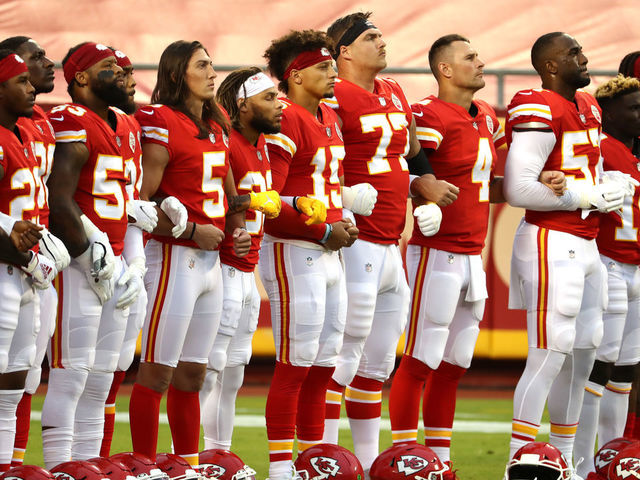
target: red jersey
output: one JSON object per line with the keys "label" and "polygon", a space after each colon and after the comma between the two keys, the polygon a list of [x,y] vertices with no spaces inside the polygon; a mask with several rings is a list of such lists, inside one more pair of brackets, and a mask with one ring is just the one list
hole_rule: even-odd
{"label": "red jersey", "polygon": [[[89,152],[89,157],[81,170],[74,198],[81,211],[102,231],[108,236],[115,255],[121,255],[127,226],[124,162],[122,156],[121,141],[116,132],[104,120],[91,110],[79,104],[65,104],[54,108],[49,113],[49,119],[54,129],[57,143],[67,143],[80,142],[85,144]],[[126,121],[124,117],[112,110],[119,124]]]}
{"label": "red jersey", "polygon": [[[598,180],[596,170],[600,155],[599,139],[601,130],[601,111],[594,97],[585,92],[577,91],[575,97],[575,103],[550,90],[540,89],[518,91],[508,107],[506,130],[507,140],[510,144],[513,128],[519,124],[533,122],[546,125],[555,134],[556,142],[542,170],[556,170],[564,172],[569,187],[575,182],[585,182],[589,185],[595,185]],[[589,214],[586,219],[582,219],[581,210],[571,211],[542,211],[526,210],[525,220],[529,223],[553,230],[561,231],[589,239],[595,238],[598,230],[599,218],[598,214]]]}
{"label": "red jersey", "polygon": [[[272,180],[267,146],[263,135],[259,136],[256,145],[250,144],[244,136],[236,130],[232,129],[230,139],[229,159],[238,195],[248,194],[252,192],[262,192],[271,188]],[[251,237],[252,242],[250,252],[244,257],[240,258],[236,256],[233,250],[233,240],[230,234],[224,237],[220,250],[220,257],[222,262],[245,272],[252,272],[258,262],[261,242],[264,232],[264,213],[251,209],[246,211],[246,228]]]}
{"label": "red jersey", "polygon": [[[616,212],[600,215],[600,229],[596,240],[600,253],[620,262],[629,264],[640,265],[640,248],[638,232],[640,228],[640,188],[636,187],[633,198],[625,197],[621,216]],[[602,154],[604,161],[604,170],[615,170],[629,174],[640,182],[640,162],[623,143],[613,137],[603,135],[601,143]]]}
{"label": "red jersey", "polygon": [[[325,204],[327,211],[326,223],[332,223],[342,219],[342,209],[341,186],[338,178],[343,175],[342,164],[345,152],[337,116],[332,109],[321,103],[318,110],[320,119],[313,115],[306,109],[286,99],[281,99],[283,106],[283,114],[280,134],[266,135],[273,178],[273,188],[279,192],[281,196],[308,196],[321,201]],[[303,240],[310,240],[302,235],[298,236],[282,229],[278,219],[265,221],[265,232],[279,238],[287,238]]]}
{"label": "red jersey", "polygon": [[20,117],[17,123],[22,127],[28,129],[33,139],[35,155],[39,165],[36,181],[37,189],[37,201],[39,212],[39,223],[48,228],[49,209],[48,202],[48,190],[46,184],[51,172],[55,147],[55,133],[43,109],[35,104],[32,118]]}
{"label": "red jersey", "polygon": [[[210,125],[212,133],[205,139],[198,138],[199,131],[195,123],[183,113],[163,105],[151,105],[139,109],[135,115],[142,129],[142,142],[158,144],[166,148],[170,157],[157,192],[159,198],[174,196],[186,207],[189,221],[199,224],[211,224],[224,231],[227,202],[223,186],[229,168],[228,153],[228,139],[219,125],[211,120]],[[163,236],[151,235],[156,241],[199,248],[193,240],[176,239],[171,236]]]}
{"label": "red jersey", "polygon": [[20,138],[12,131],[0,126],[0,165],[5,173],[0,181],[0,211],[17,220],[28,220],[38,223],[38,216],[37,193],[38,163],[35,156],[35,149],[29,129],[21,125],[16,125],[15,129],[19,132]]}
{"label": "red jersey", "polygon": [[378,192],[377,201],[373,213],[369,216],[355,215],[360,239],[376,243],[389,244],[397,243],[404,228],[406,208],[409,190],[409,174],[405,156],[409,150],[409,129],[412,119],[412,112],[401,88],[394,80],[376,77],[372,93],[346,80],[338,79],[335,86],[335,98],[326,102],[336,110],[341,119],[346,153],[344,161],[344,185],[349,186],[361,183],[370,183]]}
{"label": "red jersey", "polygon": [[505,143],[504,132],[492,107],[482,100],[474,100],[473,104],[477,107],[477,114],[472,117],[468,111],[458,105],[443,101],[433,95],[412,106],[416,123],[416,133],[422,147],[433,151],[428,158],[437,179],[449,181],[460,189],[457,201],[442,209],[442,221],[438,233],[430,237],[423,236],[414,218],[413,233],[409,243],[452,252],[475,255],[482,252],[487,231],[489,212],[489,192],[497,157],[496,148]]}
{"label": "red jersey", "polygon": [[138,200],[142,181],[142,173],[141,160],[142,156],[141,137],[141,127],[137,120],[132,116],[128,115],[118,109],[114,109],[124,117],[125,122],[119,123],[117,134],[120,139],[125,165],[125,175],[127,179],[127,189],[128,199]]}

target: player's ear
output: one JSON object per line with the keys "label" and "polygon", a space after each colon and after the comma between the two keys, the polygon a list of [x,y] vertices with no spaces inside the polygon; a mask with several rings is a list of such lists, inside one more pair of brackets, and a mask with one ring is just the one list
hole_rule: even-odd
{"label": "player's ear", "polygon": [[246,99],[241,98],[236,100],[239,111],[245,113],[248,111],[248,107]]}
{"label": "player's ear", "polygon": [[302,74],[297,70],[293,70],[291,74],[290,78],[292,78],[296,84],[300,85],[302,82]]}
{"label": "player's ear", "polygon": [[554,75],[558,73],[558,67],[557,63],[553,60],[546,60],[544,64],[545,68],[547,72]]}
{"label": "player's ear", "polygon": [[341,45],[340,48],[340,56],[344,57],[346,59],[351,59],[350,50],[349,46]]}
{"label": "player's ear", "polygon": [[86,71],[82,71],[80,72],[76,72],[74,78],[78,86],[84,86],[88,84],[89,75]]}
{"label": "player's ear", "polygon": [[441,75],[446,78],[450,78],[452,76],[452,72],[451,65],[445,62],[439,62],[437,66],[437,68]]}

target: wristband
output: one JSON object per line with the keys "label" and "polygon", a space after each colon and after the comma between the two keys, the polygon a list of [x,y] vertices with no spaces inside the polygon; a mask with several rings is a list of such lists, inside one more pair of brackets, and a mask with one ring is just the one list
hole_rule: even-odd
{"label": "wristband", "polygon": [[298,209],[297,204],[297,199],[300,197],[298,196],[294,196],[293,198],[292,205],[294,209],[297,213],[303,213]]}
{"label": "wristband", "polygon": [[323,244],[327,242],[332,232],[332,225],[330,224],[326,224],[326,228],[324,236],[318,241]]}
{"label": "wristband", "polygon": [[197,223],[193,222],[193,227],[189,237],[188,236],[188,240],[192,240],[196,229],[196,224]]}

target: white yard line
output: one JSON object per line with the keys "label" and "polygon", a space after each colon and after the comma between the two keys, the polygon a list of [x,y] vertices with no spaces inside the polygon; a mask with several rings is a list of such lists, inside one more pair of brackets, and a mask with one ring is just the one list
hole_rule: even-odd
{"label": "white yard line", "polygon": [[[490,433],[511,433],[511,422],[497,421],[484,421],[456,420],[453,426],[453,430],[457,432]],[[265,427],[265,418],[261,415],[256,415],[238,414],[235,418],[235,427]],[[116,422],[125,423],[129,423],[129,415],[125,412],[116,412]],[[40,421],[41,415],[41,411],[32,411],[31,416],[31,421]],[[382,419],[381,426],[381,430],[390,430],[390,423],[388,419]],[[345,417],[340,420],[340,429],[347,430],[349,429],[348,421]],[[159,418],[160,424],[168,424],[167,414],[162,413]],[[549,433],[549,424],[543,424],[538,433]]]}

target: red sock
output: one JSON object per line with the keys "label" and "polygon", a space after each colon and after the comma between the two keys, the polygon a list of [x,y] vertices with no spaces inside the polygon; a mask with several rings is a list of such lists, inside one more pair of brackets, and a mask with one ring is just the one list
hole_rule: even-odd
{"label": "red sock", "polygon": [[411,443],[416,442],[421,398],[424,385],[432,369],[422,362],[409,355],[404,355],[398,368],[393,378],[389,400],[389,409],[393,444]]}
{"label": "red sock", "polygon": [[133,451],[144,454],[155,462],[157,446],[160,402],[162,397],[162,393],[156,391],[135,383],[131,395],[129,409],[130,424],[132,441]]}
{"label": "red sock", "polygon": [[467,369],[442,361],[438,369],[431,374],[429,385],[429,391],[425,391],[425,397],[423,403],[423,417],[425,432],[425,444],[431,448],[443,448],[448,451],[450,447],[451,433],[454,417],[456,402],[456,392],[459,381]]}
{"label": "red sock", "polygon": [[325,410],[327,386],[336,367],[330,367],[312,366],[309,371],[301,387],[298,399],[296,426],[297,425],[298,450],[303,451],[311,446],[322,442],[324,430]]}
{"label": "red sock", "polygon": [[105,403],[105,416],[103,438],[100,451],[100,457],[108,457],[110,454],[110,450],[114,431],[115,421],[115,406],[117,394],[121,384],[125,377],[126,372],[122,371],[115,371],[113,381]]}
{"label": "red sock", "polygon": [[267,398],[265,413],[270,455],[270,462],[275,462],[292,460],[293,441],[295,434],[295,426],[299,393],[309,371],[310,367],[301,367],[277,362]]}
{"label": "red sock", "polygon": [[167,414],[171,431],[175,454],[182,456],[188,462],[192,465],[197,465],[198,461],[200,426],[200,414],[199,391],[191,392],[179,390],[172,385],[170,385],[167,398]]}
{"label": "red sock", "polygon": [[627,419],[623,435],[626,438],[633,438],[636,418],[635,412],[628,412],[627,417]]}
{"label": "red sock", "polygon": [[11,467],[23,465],[24,457],[29,436],[31,407],[32,394],[27,393],[25,392],[17,406],[16,417],[16,431],[14,443],[14,451],[11,463]]}
{"label": "red sock", "polygon": [[371,419],[381,417],[381,403],[383,382],[376,380],[363,377],[357,375],[346,389],[345,398],[345,405],[348,418],[357,419]]}
{"label": "red sock", "polygon": [[339,420],[340,416],[342,398],[344,394],[345,387],[339,384],[334,380],[330,379],[327,385],[327,399],[325,415],[326,419],[332,419]]}

